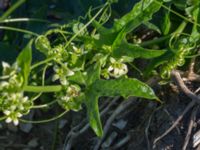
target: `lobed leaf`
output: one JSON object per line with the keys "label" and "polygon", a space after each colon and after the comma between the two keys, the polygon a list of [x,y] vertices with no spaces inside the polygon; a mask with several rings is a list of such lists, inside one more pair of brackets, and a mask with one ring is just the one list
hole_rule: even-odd
{"label": "lobed leaf", "polygon": [[98,98],[102,96],[108,96],[112,97],[117,96],[122,96],[126,98],[130,96],[134,96],[144,98],[150,99],[154,99],[158,100],[157,96],[154,93],[154,92],[149,86],[142,82],[136,79],[126,78],[127,79],[123,78],[124,79],[108,80],[97,79],[88,89],[86,93],[86,99],[85,103],[86,103],[89,120],[91,126],[94,131],[97,135],[98,136],[102,136],[103,132],[101,123],[100,118],[98,104]]}
{"label": "lobed leaf", "polygon": [[112,97],[117,96],[123,96],[124,98],[128,98],[129,96],[133,96],[150,99],[158,99],[151,88],[149,86],[142,82],[136,79],[130,78],[122,78],[122,79],[104,80],[100,79],[95,81],[90,88],[91,90],[96,92],[100,96],[108,96]]}

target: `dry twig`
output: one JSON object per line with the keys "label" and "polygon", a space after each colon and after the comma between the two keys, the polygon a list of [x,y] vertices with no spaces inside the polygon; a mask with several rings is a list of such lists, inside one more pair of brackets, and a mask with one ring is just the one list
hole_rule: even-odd
{"label": "dry twig", "polygon": [[192,112],[189,125],[188,128],[187,134],[185,138],[184,144],[183,145],[182,150],[186,150],[188,144],[191,136],[192,129],[196,119],[196,115],[198,110],[198,107],[195,107]]}
{"label": "dry twig", "polygon": [[122,139],[115,145],[112,147],[108,149],[113,150],[119,149],[131,139],[131,138],[130,134],[126,134],[128,135],[126,136]]}
{"label": "dry twig", "polygon": [[121,112],[129,107],[133,101],[137,99],[138,98],[132,98],[132,99],[125,101],[122,102],[113,113],[109,118],[106,123],[104,127],[104,134],[102,138],[98,140],[98,141],[95,147],[94,146],[94,150],[98,150],[101,145],[101,144],[104,140],[108,132],[111,125],[114,120]]}
{"label": "dry twig", "polygon": [[[74,141],[78,136],[82,134],[88,129],[89,129],[89,123],[87,123],[87,120],[83,120],[81,123],[73,128],[72,129],[67,136],[65,142],[66,144],[64,146],[64,150],[70,150],[73,145]],[[119,98],[120,97],[117,97],[112,100],[111,101],[107,106],[107,107],[102,110],[100,114],[101,116],[105,115],[108,110],[109,112],[109,110],[116,102]]]}
{"label": "dry twig", "polygon": [[187,88],[182,79],[178,71],[174,70],[175,71],[172,71],[171,75],[173,79],[181,90],[182,91],[190,98],[192,99],[192,100],[185,109],[182,113],[172,125],[171,127],[164,132],[161,136],[157,137],[154,141],[154,148],[156,144],[156,143],[172,131],[179,123],[187,112],[197,103],[199,104],[200,102],[200,98],[197,96],[191,91]]}

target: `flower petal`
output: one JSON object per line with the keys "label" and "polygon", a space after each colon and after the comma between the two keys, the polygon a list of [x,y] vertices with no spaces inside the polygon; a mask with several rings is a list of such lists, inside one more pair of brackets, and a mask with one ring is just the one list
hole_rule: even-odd
{"label": "flower petal", "polygon": [[9,114],[10,116],[11,111],[7,110],[3,111],[4,114],[8,116]]}
{"label": "flower petal", "polygon": [[16,127],[19,123],[19,121],[16,117],[13,121],[13,122]]}
{"label": "flower petal", "polygon": [[9,116],[5,121],[7,123],[13,122],[12,121],[12,120]]}
{"label": "flower petal", "polygon": [[6,62],[2,61],[2,66],[4,69],[9,68],[10,68],[10,65]]}

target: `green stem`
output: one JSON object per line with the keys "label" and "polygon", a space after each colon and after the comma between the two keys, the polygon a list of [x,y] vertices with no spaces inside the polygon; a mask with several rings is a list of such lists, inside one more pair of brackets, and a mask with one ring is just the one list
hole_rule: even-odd
{"label": "green stem", "polygon": [[168,35],[160,37],[160,38],[155,39],[148,41],[146,41],[140,44],[140,46],[144,47],[155,44],[160,43],[170,38],[172,37],[170,36],[176,35],[182,33],[185,28],[187,24],[186,20],[185,22],[184,20],[180,25],[177,29],[175,29],[177,30],[172,33]]}
{"label": "green stem", "polygon": [[56,100],[45,104],[37,105],[32,106],[31,108],[36,109],[45,108],[50,106],[51,105],[52,105],[57,102]]}
{"label": "green stem", "polygon": [[169,8],[160,2],[156,0],[154,1],[159,4],[165,9],[176,15],[186,21],[196,25],[199,27],[200,27],[200,24],[197,23],[191,20],[184,16]]}
{"label": "green stem", "polygon": [[[47,69],[49,65],[47,63],[43,69],[42,76],[42,86],[46,85],[45,84],[45,74]],[[31,99],[33,100],[31,101],[34,101],[39,98],[42,94],[42,92],[39,93]]]}
{"label": "green stem", "polygon": [[146,41],[140,44],[140,46],[144,47],[155,44],[160,43],[170,38],[171,37],[171,33],[170,35],[163,36],[149,41]]}
{"label": "green stem", "polygon": [[129,62],[128,64],[134,69],[138,72],[139,72],[141,76],[143,75],[142,71],[134,65],[133,64]]}
{"label": "green stem", "polygon": [[34,65],[31,66],[31,70],[32,70],[37,67],[41,65],[45,64],[50,61],[53,60],[54,56],[52,57],[50,57],[44,60],[34,64]]}
{"label": "green stem", "polygon": [[27,0],[19,0],[9,8],[0,18],[0,20],[4,20],[5,19],[14,11],[26,1]]}
{"label": "green stem", "polygon": [[38,34],[24,29],[17,28],[5,26],[0,26],[0,29],[8,30],[20,32],[28,34],[35,36],[40,36]]}
{"label": "green stem", "polygon": [[29,21],[37,22],[50,23],[49,21],[35,18],[9,18],[11,19],[6,19],[1,21],[0,19],[0,23],[6,23],[19,22],[31,22]]}
{"label": "green stem", "polygon": [[200,56],[200,54],[195,54],[197,55],[193,55],[185,56],[185,58],[192,58]]}
{"label": "green stem", "polygon": [[173,34],[181,34],[184,30],[187,25],[188,22],[184,20],[176,30]]}
{"label": "green stem", "polygon": [[73,36],[72,37],[66,44],[64,47],[65,48],[70,44],[71,44],[72,41],[82,32],[95,20],[95,18],[99,16],[100,14],[108,4],[104,4],[106,5],[98,11],[93,18],[82,27],[77,33]]}
{"label": "green stem", "polygon": [[62,86],[60,85],[50,85],[48,86],[25,86],[24,89],[25,92],[32,92],[37,93],[44,92],[48,93],[46,92],[58,92],[62,90]]}
{"label": "green stem", "polygon": [[34,121],[32,120],[28,120],[20,119],[21,122],[26,123],[45,123],[56,120],[60,118],[65,115],[68,111],[67,109],[66,111],[65,111],[62,113],[52,118],[44,120],[38,120]]}

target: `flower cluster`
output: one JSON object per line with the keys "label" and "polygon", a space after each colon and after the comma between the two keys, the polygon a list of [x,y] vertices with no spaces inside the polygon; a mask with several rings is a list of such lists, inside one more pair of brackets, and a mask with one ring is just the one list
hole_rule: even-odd
{"label": "flower cluster", "polygon": [[70,69],[69,68],[67,63],[64,63],[61,67],[57,65],[54,65],[53,70],[55,71],[55,75],[54,73],[52,80],[55,81],[59,79],[61,84],[63,85],[67,85],[69,84],[67,80],[67,77],[74,75],[74,71],[73,71]]}
{"label": "flower cluster", "polygon": [[64,47],[64,46],[60,44],[60,45],[55,46],[55,47],[48,51],[48,57],[54,57],[54,60],[59,61],[67,60],[67,59],[69,55],[67,51]]}
{"label": "flower cluster", "polygon": [[32,102],[28,100],[28,96],[24,96],[23,92],[21,91],[21,87],[23,82],[23,78],[19,75],[20,68],[18,68],[17,64],[15,64],[11,66],[7,63],[3,62],[2,64],[3,68],[3,74],[0,78],[4,80],[0,82],[0,91],[1,89],[0,98],[0,108],[3,113],[6,117],[6,122],[8,123],[12,122],[15,124],[13,125],[18,125],[19,121],[17,120],[23,115],[28,113],[32,105]]}
{"label": "flower cluster", "polygon": [[81,109],[81,103],[82,103],[78,98],[80,97],[81,93],[81,88],[77,85],[71,85],[67,87],[67,89],[62,92],[59,93],[59,95],[57,95],[57,99],[59,104],[65,109],[68,110],[72,110],[77,111]]}
{"label": "flower cluster", "polygon": [[110,56],[110,60],[108,68],[104,69],[102,72],[102,73],[105,78],[109,78],[109,76],[116,78],[118,78],[122,76],[127,74],[128,72],[128,68],[126,64],[124,62],[123,64],[123,59],[119,59],[118,61],[115,59],[111,57]]}

